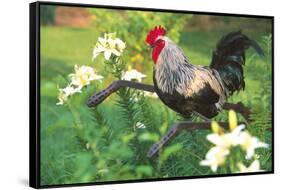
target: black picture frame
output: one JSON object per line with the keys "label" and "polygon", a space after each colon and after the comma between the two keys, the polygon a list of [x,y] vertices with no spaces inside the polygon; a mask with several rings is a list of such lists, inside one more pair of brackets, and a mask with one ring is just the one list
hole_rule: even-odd
{"label": "black picture frame", "polygon": [[[42,188],[61,187],[78,186],[93,185],[110,184],[131,183],[140,182],[159,181],[174,180],[191,179],[200,178],[223,177],[249,175],[274,174],[274,17],[272,16],[257,15],[239,14],[195,11],[162,9],[150,8],[115,6],[102,5],[84,4],[73,3],[53,2],[39,2],[30,3],[29,6],[30,16],[29,20],[30,56],[30,62],[29,69],[30,67],[29,84],[30,88],[29,93],[29,124],[30,122],[29,131],[29,185],[34,188]],[[272,129],[272,171],[266,171],[254,173],[237,173],[202,176],[192,176],[174,177],[154,179],[130,180],[97,182],[85,183],[67,184],[41,185],[40,182],[40,127],[41,123],[40,116],[40,44],[40,5],[68,6],[68,7],[103,8],[108,9],[129,10],[154,11],[158,12],[181,13],[196,14],[205,15],[226,16],[270,19],[272,27],[272,79]]]}

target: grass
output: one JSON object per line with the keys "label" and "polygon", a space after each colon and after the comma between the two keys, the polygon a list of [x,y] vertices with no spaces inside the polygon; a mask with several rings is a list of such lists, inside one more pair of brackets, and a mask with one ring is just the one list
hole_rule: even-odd
{"label": "grass", "polygon": [[[119,97],[115,94],[98,107],[98,109],[92,110],[86,107],[85,102],[90,95],[101,89],[114,79],[104,71],[104,64],[100,58],[92,64],[91,58],[93,46],[99,36],[94,29],[75,29],[60,27],[51,27],[41,27],[41,163],[41,185],[75,183],[101,181],[113,181],[118,180],[183,176],[204,175],[212,174],[209,169],[198,165],[199,161],[203,159],[211,144],[204,137],[211,131],[196,131],[189,133],[184,133],[177,137],[170,147],[172,154],[162,161],[152,161],[146,158],[145,154],[153,143],[149,138],[144,141],[140,140],[143,134],[155,134],[157,139],[169,126],[176,121],[177,115],[166,107],[158,100],[145,100],[141,110],[147,111],[148,115],[153,112],[153,118],[146,128],[133,130],[132,126],[126,128],[126,122],[121,108],[115,105]],[[263,113],[264,119],[260,122],[249,123],[249,130],[266,142],[271,144],[271,132],[265,129],[271,126],[271,122],[266,122],[267,118],[271,117],[270,102],[261,103],[264,97],[261,91],[265,88],[271,88],[269,72],[264,68],[272,68],[266,60],[254,57],[245,65],[246,90],[230,98],[230,102],[236,102],[240,101],[256,110],[255,118],[261,117]],[[105,80],[103,84],[96,83],[84,89],[82,94],[71,97],[72,107],[56,106],[58,87],[66,86],[68,74],[72,72],[75,64],[92,66],[105,76]],[[188,32],[182,33],[180,44],[191,62],[195,64],[208,65],[211,58],[211,52],[219,38],[223,35],[224,31],[217,31],[213,32]],[[271,170],[271,149],[259,152],[262,158],[262,165],[264,170]],[[261,43],[262,32],[249,32],[248,34]],[[78,117],[82,122],[82,128],[77,128],[74,117]],[[221,113],[215,120],[226,120],[226,113]],[[151,57],[145,57],[144,65],[151,63]],[[145,70],[145,75],[152,76],[152,70]],[[251,49],[247,54],[248,59],[254,54]],[[132,107],[137,113],[132,114],[138,118],[141,113],[137,112],[136,108]],[[151,83],[151,77],[148,78],[144,83]],[[103,118],[96,121],[97,117]],[[180,146],[180,152],[176,149]]]}

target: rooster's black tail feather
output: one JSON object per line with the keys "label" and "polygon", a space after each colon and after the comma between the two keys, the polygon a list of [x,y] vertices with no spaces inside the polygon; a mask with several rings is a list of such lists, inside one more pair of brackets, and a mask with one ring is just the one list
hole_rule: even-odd
{"label": "rooster's black tail feather", "polygon": [[260,56],[264,56],[263,50],[261,48],[255,41],[250,39],[239,31],[237,32],[232,32],[228,34],[221,38],[217,45],[216,49],[213,53],[212,61],[210,67],[217,70],[220,76],[223,83],[228,90],[230,94],[241,89],[244,89],[245,85],[242,65],[244,65],[246,60],[245,56],[245,52],[249,47],[253,47],[257,52]]}

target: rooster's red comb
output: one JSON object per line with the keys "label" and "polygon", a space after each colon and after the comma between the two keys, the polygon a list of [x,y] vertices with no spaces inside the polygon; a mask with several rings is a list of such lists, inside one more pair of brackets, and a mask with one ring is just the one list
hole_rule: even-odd
{"label": "rooster's red comb", "polygon": [[164,36],[166,32],[166,30],[161,26],[156,26],[154,29],[150,30],[150,31],[146,38],[146,42],[151,45],[154,43],[155,43],[156,40],[158,36]]}

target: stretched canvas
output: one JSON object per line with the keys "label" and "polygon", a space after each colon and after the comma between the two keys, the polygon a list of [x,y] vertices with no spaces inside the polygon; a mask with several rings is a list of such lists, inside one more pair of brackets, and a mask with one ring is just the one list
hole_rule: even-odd
{"label": "stretched canvas", "polygon": [[37,188],[44,187],[69,186],[184,179],[274,173],[273,160],[273,51],[273,17],[269,16],[153,9],[50,2],[36,2],[30,4],[30,186]]}

